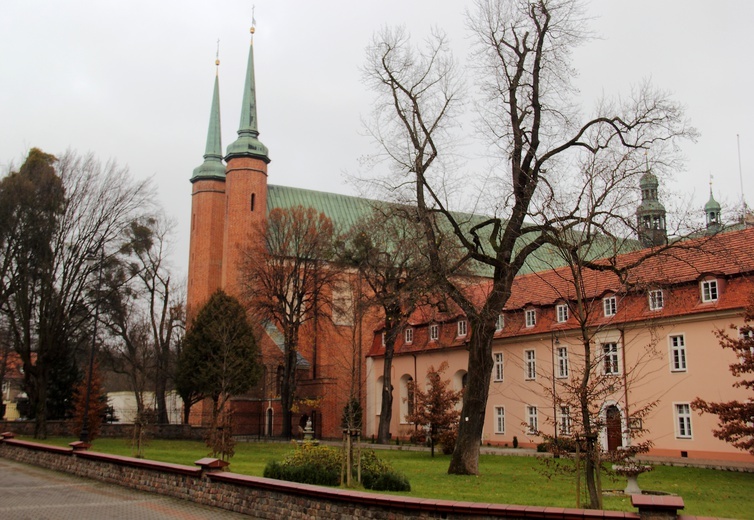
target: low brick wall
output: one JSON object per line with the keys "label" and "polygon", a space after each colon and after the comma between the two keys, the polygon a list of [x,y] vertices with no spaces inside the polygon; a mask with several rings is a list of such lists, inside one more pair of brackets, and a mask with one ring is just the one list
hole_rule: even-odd
{"label": "low brick wall", "polygon": [[[150,437],[161,439],[202,440],[207,428],[180,424],[166,424],[149,426]],[[99,436],[107,438],[128,438],[132,436],[134,425],[124,423],[107,423],[101,425]],[[32,436],[34,432],[34,421],[0,421],[0,432],[10,431],[17,435]],[[48,436],[59,437],[74,437],[73,421],[47,421]]]}
{"label": "low brick wall", "polygon": [[[276,520],[280,518],[337,519],[344,517],[399,520],[419,518],[426,519],[469,519],[482,520],[499,518],[552,520],[559,519],[579,520],[600,518],[636,520],[658,516],[647,516],[651,511],[641,510],[642,514],[618,512],[463,502],[392,496],[301,484],[257,477],[245,476],[217,470],[220,465],[216,459],[201,459],[196,467],[118,456],[16,440],[6,434],[0,442],[0,456],[9,459],[135,489],[152,492],[251,515],[255,518]],[[663,518],[676,518],[674,510],[672,515]]]}

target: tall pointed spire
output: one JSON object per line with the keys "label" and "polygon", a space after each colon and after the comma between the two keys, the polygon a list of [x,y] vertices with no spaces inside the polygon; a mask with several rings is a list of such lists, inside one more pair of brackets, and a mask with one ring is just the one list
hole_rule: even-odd
{"label": "tall pointed spire", "polygon": [[235,157],[255,157],[261,159],[266,163],[270,162],[267,147],[258,140],[259,133],[257,121],[253,47],[253,38],[255,31],[255,22],[252,16],[251,37],[241,114],[237,140],[228,146],[226,160]]}
{"label": "tall pointed spire", "polygon": [[721,223],[721,206],[714,198],[712,189],[713,177],[711,174],[709,183],[710,187],[709,191],[710,193],[710,198],[704,207],[706,218],[707,231],[711,233],[718,232],[722,228]]}
{"label": "tall pointed spire", "polygon": [[195,169],[192,176],[191,181],[194,182],[200,179],[225,179],[225,166],[222,161],[221,127],[219,97],[219,39],[218,42],[218,51],[216,59],[216,71],[208,131],[203,164]]}

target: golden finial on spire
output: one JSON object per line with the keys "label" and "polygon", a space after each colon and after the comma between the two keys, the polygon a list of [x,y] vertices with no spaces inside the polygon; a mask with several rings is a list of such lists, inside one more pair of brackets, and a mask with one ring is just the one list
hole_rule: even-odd
{"label": "golden finial on spire", "polygon": [[216,55],[216,59],[215,63],[217,67],[218,66],[220,65],[219,54],[219,48],[220,40],[218,37],[217,44]]}

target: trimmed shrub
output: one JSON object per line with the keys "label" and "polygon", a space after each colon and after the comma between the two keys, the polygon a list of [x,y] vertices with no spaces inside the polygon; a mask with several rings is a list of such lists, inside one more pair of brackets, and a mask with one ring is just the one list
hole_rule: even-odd
{"label": "trimmed shrub", "polygon": [[276,462],[271,462],[265,467],[264,474],[265,477],[289,481],[316,485],[331,486],[337,486],[340,482],[340,474],[331,470],[326,470],[321,467],[311,463],[302,465],[286,465]]}
{"label": "trimmed shrub", "polygon": [[[340,486],[340,475],[343,458],[343,452],[333,447],[308,445],[304,444],[288,455],[280,462],[271,462],[266,465],[263,477],[310,484],[330,486]],[[390,464],[379,458],[373,450],[363,450],[361,454],[362,484],[365,488],[383,491],[410,491],[410,484],[405,476],[394,471]]]}
{"label": "trimmed shrub", "polygon": [[364,471],[362,474],[362,483],[365,488],[378,491],[410,491],[411,487],[407,478],[403,475],[394,471],[389,471],[380,473],[376,473]]}
{"label": "trimmed shrub", "polygon": [[567,437],[559,437],[558,439],[550,438],[537,445],[537,452],[544,453],[544,452],[559,453],[575,453],[577,444],[574,439]]}

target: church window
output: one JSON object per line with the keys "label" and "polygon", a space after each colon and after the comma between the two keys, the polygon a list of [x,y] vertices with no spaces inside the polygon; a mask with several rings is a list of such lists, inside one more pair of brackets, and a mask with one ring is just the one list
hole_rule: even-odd
{"label": "church window", "polygon": [[255,193],[253,193],[251,194],[250,203],[250,210],[253,212],[255,209]]}

